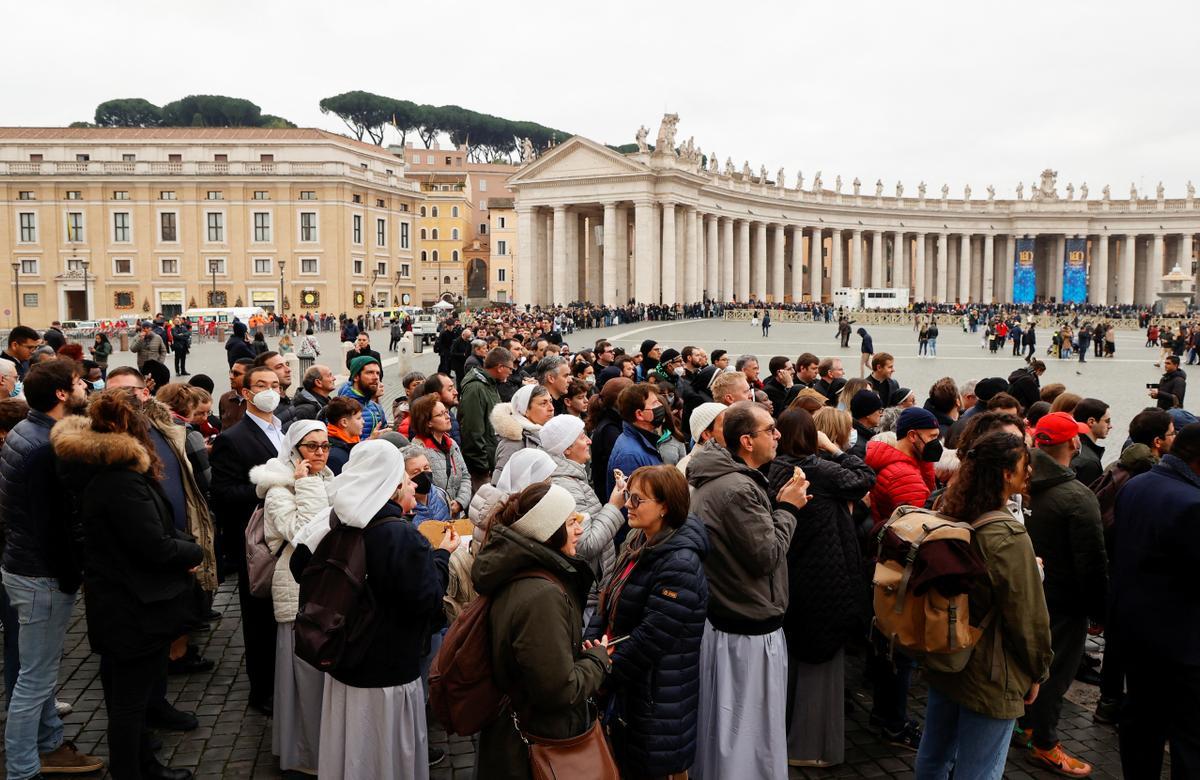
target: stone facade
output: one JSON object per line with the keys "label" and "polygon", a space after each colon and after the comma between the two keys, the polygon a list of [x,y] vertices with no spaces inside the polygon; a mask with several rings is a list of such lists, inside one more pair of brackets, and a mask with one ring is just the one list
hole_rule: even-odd
{"label": "stone facade", "polygon": [[22,321],[39,326],[54,320],[101,320],[210,306],[259,305],[269,310],[278,307],[282,282],[285,313],[365,311],[369,304],[409,304],[417,299],[414,263],[416,208],[424,196],[404,175],[402,161],[378,147],[316,129],[203,128],[0,128],[0,244],[6,257],[0,273],[13,274],[0,289],[0,307],[10,312],[0,323],[15,325],[18,287]]}
{"label": "stone facade", "polygon": [[1177,264],[1194,277],[1200,209],[1189,181],[1186,198],[1167,198],[1160,183],[1153,198],[1142,198],[1133,187],[1127,200],[1113,200],[1106,184],[1099,199],[1090,196],[1086,183],[1058,191],[1056,172],[1046,169],[1026,194],[1020,183],[1014,200],[997,199],[990,184],[983,199],[973,197],[970,186],[956,199],[945,185],[931,198],[925,181],[906,191],[902,184],[864,186],[857,178],[847,187],[838,175],[831,190],[818,170],[806,184],[803,174],[787,180],[782,168],[771,178],[765,169],[705,155],[693,141],[676,142],[677,116],[665,116],[653,150],[644,127],[637,134],[639,150],[625,155],[578,135],[528,163],[508,181],[517,196],[518,247],[515,265],[515,302],[541,304],[586,300],[612,305],[629,301],[672,304],[704,300],[784,302],[829,301],[837,288],[907,288],[913,301],[968,302],[1012,301],[1017,239],[1032,238],[1036,298],[1062,300],[1067,238],[1083,239],[1087,276],[1086,299],[1093,303],[1154,304],[1166,270]]}

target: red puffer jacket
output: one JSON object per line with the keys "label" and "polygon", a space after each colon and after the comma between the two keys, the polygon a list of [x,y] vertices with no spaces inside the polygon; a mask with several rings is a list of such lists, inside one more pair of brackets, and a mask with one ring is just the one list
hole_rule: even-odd
{"label": "red puffer jacket", "polygon": [[876,481],[870,492],[871,510],[876,529],[890,517],[896,507],[901,505],[924,506],[935,485],[933,463],[919,462],[903,453],[890,443],[876,439],[868,441],[865,463],[876,472]]}

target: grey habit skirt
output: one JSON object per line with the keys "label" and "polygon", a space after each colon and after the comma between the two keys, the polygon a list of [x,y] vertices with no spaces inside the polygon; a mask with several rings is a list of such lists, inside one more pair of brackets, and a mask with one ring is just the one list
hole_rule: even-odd
{"label": "grey habit skirt", "polygon": [[782,629],[763,635],[740,635],[719,631],[706,621],[702,640],[699,667],[700,681],[695,761],[689,775],[694,780],[728,780],[736,778],[755,778],[759,780],[786,780],[788,776],[786,727],[787,663],[786,641]]}
{"label": "grey habit skirt", "polygon": [[427,729],[424,694],[420,677],[404,685],[385,688],[354,688],[327,676],[324,688],[322,708],[319,774],[320,778],[343,778],[347,780],[374,780],[382,778],[402,778],[406,780],[429,780]]}
{"label": "grey habit skirt", "polygon": [[816,764],[828,766],[844,763],[844,675],[845,657],[844,650],[840,650],[831,660],[817,665],[791,661],[789,671],[794,680],[794,688],[790,693],[793,703],[792,719],[788,734],[788,760],[804,767]]}
{"label": "grey habit skirt", "polygon": [[323,690],[326,675],[295,656],[294,622],[277,623],[275,679],[272,726],[272,752],[280,758],[280,770],[299,770],[311,774],[317,772]]}

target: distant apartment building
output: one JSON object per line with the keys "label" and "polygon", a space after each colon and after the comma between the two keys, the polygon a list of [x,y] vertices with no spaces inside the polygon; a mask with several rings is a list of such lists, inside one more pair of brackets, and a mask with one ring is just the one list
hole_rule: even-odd
{"label": "distant apartment building", "polygon": [[0,323],[15,324],[18,301],[22,321],[39,326],[54,320],[109,319],[131,314],[173,314],[197,307],[245,305],[298,314],[309,312],[363,312],[371,306],[418,304],[417,211],[425,199],[416,183],[405,178],[402,161],[381,148],[318,129],[206,128],[0,128],[0,241],[9,262],[0,272],[10,277],[0,290],[0,307],[8,314]]}

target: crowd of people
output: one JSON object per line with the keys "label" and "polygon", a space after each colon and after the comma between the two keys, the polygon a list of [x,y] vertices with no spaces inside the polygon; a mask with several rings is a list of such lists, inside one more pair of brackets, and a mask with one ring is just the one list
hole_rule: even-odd
{"label": "crowd of people", "polygon": [[[286,355],[235,322],[227,347],[229,389],[218,396],[211,377],[165,370],[165,322],[144,322],[133,346],[137,365],[112,368],[27,327],[14,328],[0,357],[0,476],[7,775],[14,780],[104,768],[65,739],[56,692],[68,623],[81,593],[108,712],[107,768],[114,778],[189,778],[157,759],[158,731],[196,729],[196,715],[167,703],[167,677],[212,670],[195,639],[220,619],[212,598],[222,581],[237,586],[249,707],[272,717],[272,748],[287,776],[424,778],[446,756],[428,743],[427,702],[440,712],[498,690],[500,706],[477,730],[477,777],[529,778],[554,740],[603,734],[578,744],[597,771],[613,763],[625,778],[787,778],[788,767],[834,767],[846,761],[847,656],[863,656],[872,705],[869,722],[881,743],[915,754],[917,778],[1000,777],[1013,744],[1040,768],[1084,778],[1093,767],[1064,750],[1057,731],[1067,687],[1077,678],[1100,685],[1096,722],[1117,724],[1126,776],[1158,777],[1167,740],[1174,774],[1200,775],[1200,646],[1191,621],[1200,615],[1189,580],[1200,549],[1200,426],[1189,412],[1176,338],[1115,462],[1102,465],[1112,420],[1101,389],[1042,383],[1048,364],[1031,352],[1007,377],[941,378],[923,394],[900,384],[897,360],[863,338],[861,377],[847,377],[840,353],[760,356],[646,340],[629,352],[605,338],[572,350],[572,328],[664,314],[656,309],[578,306],[552,311],[486,310],[444,320],[437,341],[438,371],[400,376],[401,398],[385,409],[382,361],[365,322],[341,321],[346,359],[322,363],[318,348],[296,378]],[[959,665],[938,664],[874,629],[875,567],[890,559],[894,520],[915,509],[957,523],[970,537],[947,561],[905,547],[915,595],[966,596],[974,640]],[[484,677],[472,691],[447,686],[473,636]],[[930,689],[923,719],[913,717],[912,673],[923,666]],[[928,351],[936,355],[936,318],[917,324]],[[1086,653],[1088,634],[1104,635],[1102,665]]]}

